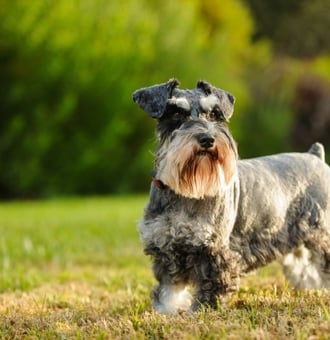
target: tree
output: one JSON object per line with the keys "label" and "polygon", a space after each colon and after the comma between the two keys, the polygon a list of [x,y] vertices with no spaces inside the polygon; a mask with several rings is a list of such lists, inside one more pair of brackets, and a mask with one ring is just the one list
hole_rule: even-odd
{"label": "tree", "polygon": [[[113,193],[146,190],[149,180],[148,171],[152,166],[152,157],[148,151],[153,149],[152,145],[154,122],[146,117],[131,101],[132,91],[140,87],[167,80],[175,75],[181,82],[183,87],[193,87],[199,79],[205,79],[244,98],[246,89],[241,77],[245,61],[256,54],[256,49],[251,47],[249,42],[250,22],[245,10],[237,0],[229,0],[221,22],[221,29],[214,32],[211,39],[208,34],[209,28],[205,20],[201,20],[200,3],[194,0],[174,1],[129,0],[120,2],[104,0],[76,0],[72,1],[58,0],[27,2],[23,0],[0,1],[0,78],[0,162],[2,166],[0,174],[0,197],[27,197],[74,194]],[[234,21],[238,15],[242,24],[238,27]],[[238,107],[245,102],[240,100]]]}
{"label": "tree", "polygon": [[330,30],[330,2],[327,0],[316,0],[312,1],[302,0],[279,0],[275,1],[251,0],[245,0],[250,9],[256,25],[256,31],[254,35],[255,40],[266,38],[270,39],[274,43],[274,47],[277,52],[300,58],[308,58],[317,56],[317,55],[330,52],[330,41],[327,36],[326,32]]}

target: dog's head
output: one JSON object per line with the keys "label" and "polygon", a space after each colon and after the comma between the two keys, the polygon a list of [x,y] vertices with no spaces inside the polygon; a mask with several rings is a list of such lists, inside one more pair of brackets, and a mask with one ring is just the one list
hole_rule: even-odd
{"label": "dog's head", "polygon": [[133,93],[133,100],[153,118],[157,119],[157,127],[160,143],[156,160],[156,173],[157,178],[176,193],[186,197],[200,199],[205,197],[218,195],[220,190],[228,185],[236,173],[236,166],[237,152],[236,145],[226,125],[233,113],[234,97],[229,93],[215,87],[204,81],[199,81],[195,89],[191,90],[178,90],[179,82],[173,78],[166,83],[140,89]]}

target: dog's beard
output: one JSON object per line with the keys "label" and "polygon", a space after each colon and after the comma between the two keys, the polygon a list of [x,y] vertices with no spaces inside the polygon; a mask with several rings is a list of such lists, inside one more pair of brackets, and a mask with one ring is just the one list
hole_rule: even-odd
{"label": "dog's beard", "polygon": [[202,150],[193,138],[176,144],[175,140],[169,143],[167,150],[160,156],[160,160],[158,168],[158,178],[166,185],[178,194],[189,198],[200,199],[207,197],[214,197],[230,183],[236,172],[236,153],[225,141],[220,138],[216,138],[214,148],[207,150]]}

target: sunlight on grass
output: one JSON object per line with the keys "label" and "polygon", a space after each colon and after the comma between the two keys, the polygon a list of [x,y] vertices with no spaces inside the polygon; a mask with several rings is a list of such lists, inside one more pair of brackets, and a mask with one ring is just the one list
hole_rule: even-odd
{"label": "sunlight on grass", "polygon": [[54,200],[42,202],[8,203],[0,205],[0,226],[1,230],[0,249],[0,267],[1,271],[0,290],[15,289],[22,289],[32,287],[49,276],[53,278],[66,271],[70,272],[73,267],[88,265],[118,267],[134,266],[141,261],[146,264],[136,227],[136,222],[141,216],[145,202],[145,197],[128,197],[126,198],[103,198]]}
{"label": "sunlight on grass", "polygon": [[326,339],[330,331],[330,297],[328,291],[293,292],[289,289],[277,264],[273,264],[254,274],[244,276],[239,291],[223,300],[216,311],[205,309],[194,315],[161,316],[153,312],[149,295],[154,283],[149,259],[144,255],[136,228],[136,222],[141,217],[147,197],[128,197],[51,200],[42,202],[17,202],[0,204],[0,337],[5,339],[38,338],[157,339],[216,339],[220,338],[241,339]]}

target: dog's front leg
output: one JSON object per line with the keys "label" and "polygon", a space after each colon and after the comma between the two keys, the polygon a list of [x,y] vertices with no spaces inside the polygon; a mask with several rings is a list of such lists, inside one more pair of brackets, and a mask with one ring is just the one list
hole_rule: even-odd
{"label": "dog's front leg", "polygon": [[216,308],[218,303],[218,298],[226,294],[237,290],[239,283],[239,262],[237,258],[237,255],[228,249],[222,249],[214,254],[206,251],[204,253],[196,263],[195,268],[195,278],[196,290],[195,301],[192,308],[195,312],[203,305]]}
{"label": "dog's front leg", "polygon": [[187,288],[184,284],[161,283],[153,289],[152,294],[153,306],[156,311],[162,314],[175,314],[179,312],[184,312],[189,311],[192,303],[192,297]]}
{"label": "dog's front leg", "polygon": [[151,295],[153,302],[153,306],[156,311],[162,314],[173,314],[190,310],[193,298],[187,288],[188,280],[187,273],[174,261],[166,256],[162,256],[154,261],[153,269],[155,276],[159,283],[153,290]]}

